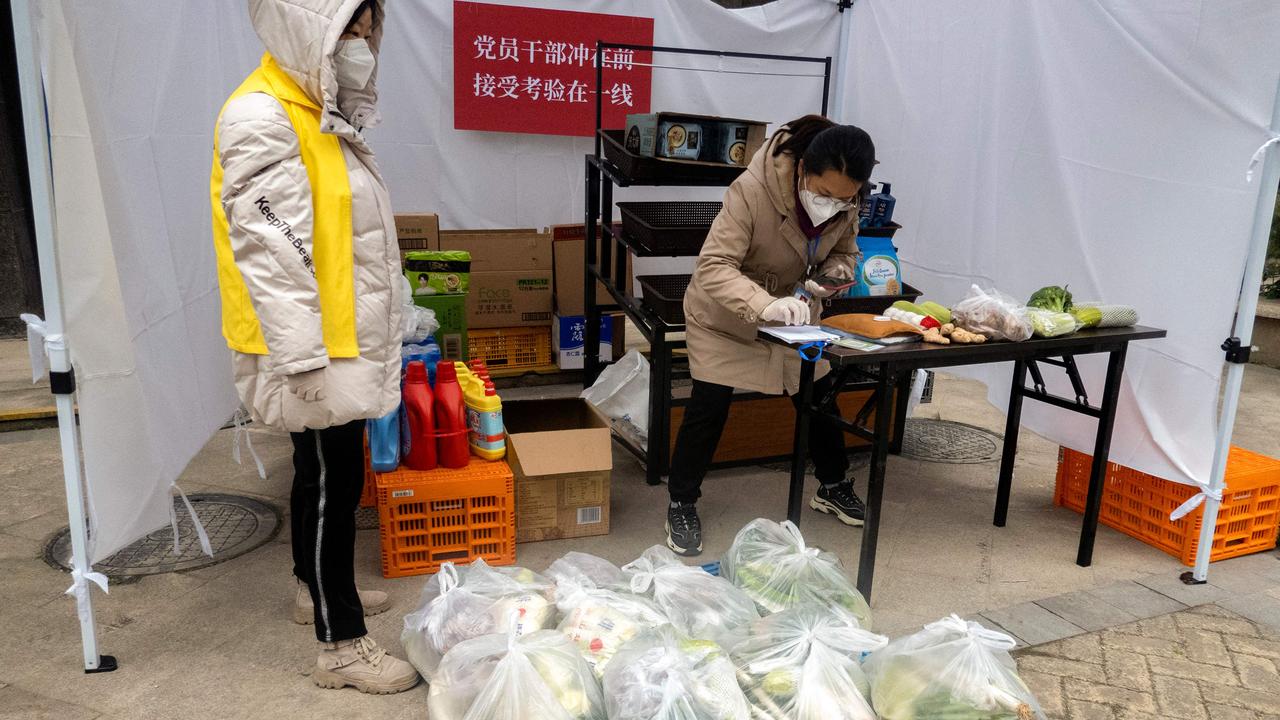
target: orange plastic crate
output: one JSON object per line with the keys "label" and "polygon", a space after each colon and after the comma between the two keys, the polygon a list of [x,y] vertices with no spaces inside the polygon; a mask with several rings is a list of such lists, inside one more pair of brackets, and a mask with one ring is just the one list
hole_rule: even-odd
{"label": "orange plastic crate", "polygon": [[[1194,564],[1202,524],[1203,506],[1176,522],[1170,521],[1169,515],[1198,491],[1197,487],[1176,483],[1109,462],[1103,493],[1099,522],[1178,557],[1186,566]],[[1280,515],[1280,461],[1233,446],[1228,457],[1225,491],[1214,533],[1211,562],[1267,550],[1276,546]],[[1087,497],[1092,456],[1065,448],[1060,448],[1055,494],[1056,504],[1083,513]]]}
{"label": "orange plastic crate", "polygon": [[551,345],[551,326],[469,330],[469,356],[471,360],[483,360],[490,370],[522,368],[540,368],[554,363]]}
{"label": "orange plastic crate", "polygon": [[468,467],[456,470],[441,468],[427,472],[401,468],[393,472],[375,474],[382,552],[382,573],[387,579],[436,572],[445,560],[463,564],[482,558],[491,565],[509,565],[515,563],[515,511],[513,475],[507,462],[492,462],[473,457]]}

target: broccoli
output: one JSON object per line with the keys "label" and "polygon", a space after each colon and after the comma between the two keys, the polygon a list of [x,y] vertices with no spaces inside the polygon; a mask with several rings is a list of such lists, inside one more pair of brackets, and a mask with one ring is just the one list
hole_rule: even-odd
{"label": "broccoli", "polygon": [[1045,309],[1057,312],[1068,312],[1072,307],[1072,296],[1066,287],[1048,286],[1035,292],[1027,303],[1028,307]]}

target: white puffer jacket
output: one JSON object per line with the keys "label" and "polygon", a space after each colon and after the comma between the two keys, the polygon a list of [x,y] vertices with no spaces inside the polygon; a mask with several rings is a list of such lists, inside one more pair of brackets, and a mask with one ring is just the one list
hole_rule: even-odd
{"label": "white puffer jacket", "polygon": [[[292,219],[292,226],[311,257],[310,227],[313,214],[311,191],[298,140],[285,109],[273,97],[260,93],[245,94],[226,105],[218,126],[219,161],[223,169],[222,204],[228,219],[236,265],[245,281],[270,354],[234,354],[234,375],[240,397],[257,422],[292,432],[329,427],[389,413],[400,401],[401,277],[400,257],[388,191],[361,131],[376,124],[376,75],[364,92],[339,91],[333,60],[337,42],[361,0],[248,0],[253,25],[268,51],[308,96],[324,108],[322,131],[340,137],[349,175],[353,232],[355,319],[359,357],[330,358],[323,343],[316,281],[297,251],[252,202],[259,197],[272,197],[274,215]],[[325,399],[306,403],[287,389],[285,376],[326,366]],[[382,34],[379,21],[368,44],[376,55]]]}

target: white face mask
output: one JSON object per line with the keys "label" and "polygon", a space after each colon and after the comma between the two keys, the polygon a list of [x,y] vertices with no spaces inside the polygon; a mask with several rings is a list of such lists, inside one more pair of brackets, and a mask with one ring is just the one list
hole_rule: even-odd
{"label": "white face mask", "polygon": [[365,88],[368,84],[376,66],[376,59],[366,40],[362,39],[339,41],[337,50],[334,55],[335,69],[339,86],[343,88],[357,90]]}
{"label": "white face mask", "polygon": [[855,203],[842,201],[826,196],[815,193],[807,189],[807,176],[799,193],[800,200],[812,223],[816,226],[820,225],[840,213],[853,209]]}

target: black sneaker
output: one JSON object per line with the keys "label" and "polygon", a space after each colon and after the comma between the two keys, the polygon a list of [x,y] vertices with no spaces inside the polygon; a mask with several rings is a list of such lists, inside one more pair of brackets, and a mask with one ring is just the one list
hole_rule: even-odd
{"label": "black sneaker", "polygon": [[703,549],[700,519],[697,513],[695,503],[676,503],[669,506],[666,525],[667,537],[667,544],[672,551],[681,556],[695,556],[701,554]]}
{"label": "black sneaker", "polygon": [[810,502],[810,508],[825,513],[834,515],[843,523],[850,526],[859,527],[864,524],[865,516],[865,506],[861,499],[856,495],[851,482],[846,482],[831,487],[821,486]]}

